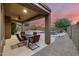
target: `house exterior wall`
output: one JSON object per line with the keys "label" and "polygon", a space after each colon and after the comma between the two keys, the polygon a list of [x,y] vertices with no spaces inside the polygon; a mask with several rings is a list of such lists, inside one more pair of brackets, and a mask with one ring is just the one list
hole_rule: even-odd
{"label": "house exterior wall", "polygon": [[5,35],[4,32],[5,34],[4,27],[5,29],[4,17],[4,13],[3,4],[0,4],[0,55],[2,55],[4,45],[5,41]]}

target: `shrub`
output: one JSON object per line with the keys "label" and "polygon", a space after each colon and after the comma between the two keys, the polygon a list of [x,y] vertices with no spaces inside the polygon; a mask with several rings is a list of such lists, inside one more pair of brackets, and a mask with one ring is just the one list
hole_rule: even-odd
{"label": "shrub", "polygon": [[69,20],[64,18],[59,18],[61,19],[57,19],[57,21],[55,23],[55,27],[60,28],[62,29],[59,31],[63,31],[61,30],[63,29],[67,31],[67,27],[70,26],[70,21]]}
{"label": "shrub", "polygon": [[64,19],[60,18],[62,19],[57,19],[56,23],[55,21],[55,26],[59,28],[65,28],[69,26],[70,26],[70,21],[68,19],[62,18]]}

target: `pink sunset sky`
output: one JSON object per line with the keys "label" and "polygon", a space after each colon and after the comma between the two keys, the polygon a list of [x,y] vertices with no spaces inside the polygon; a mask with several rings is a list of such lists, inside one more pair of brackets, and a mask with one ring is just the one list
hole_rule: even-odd
{"label": "pink sunset sky", "polygon": [[[52,12],[51,13],[51,23],[53,24],[56,20],[58,18],[67,18],[73,23],[71,24],[76,24],[79,20],[79,3],[46,3],[46,5],[50,8]],[[45,24],[44,18],[42,19],[41,19],[33,21],[34,24],[40,26]]]}

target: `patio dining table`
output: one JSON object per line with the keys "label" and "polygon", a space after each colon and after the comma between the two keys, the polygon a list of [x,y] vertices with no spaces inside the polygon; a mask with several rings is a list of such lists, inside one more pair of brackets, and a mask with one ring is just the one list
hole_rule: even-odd
{"label": "patio dining table", "polygon": [[25,33],[25,38],[26,36],[27,40],[29,40],[29,38],[33,36],[33,32],[32,31],[28,31]]}
{"label": "patio dining table", "polygon": [[30,34],[25,34],[25,36],[27,39],[27,40],[34,35]]}

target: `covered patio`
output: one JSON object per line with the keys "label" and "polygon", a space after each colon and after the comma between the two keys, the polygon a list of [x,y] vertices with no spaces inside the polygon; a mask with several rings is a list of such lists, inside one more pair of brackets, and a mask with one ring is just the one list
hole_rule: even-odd
{"label": "covered patio", "polygon": [[5,4],[0,4],[1,8],[0,11],[0,13],[1,11],[0,16],[2,16],[0,19],[0,23],[1,21],[0,26],[0,36],[1,34],[0,39],[0,55],[2,55],[3,51],[6,41],[6,40],[11,38],[11,23],[17,23],[18,22],[22,24],[21,26],[22,30],[23,32],[24,30],[24,23],[30,21],[37,20],[37,19],[45,17],[45,42],[44,40],[45,44],[49,45],[51,41],[50,38],[50,27],[49,29],[50,25],[50,15],[51,11],[45,4],[37,3],[33,3],[27,4],[29,3],[25,4],[27,3],[19,4],[11,4],[13,3],[9,4],[7,3]]}

